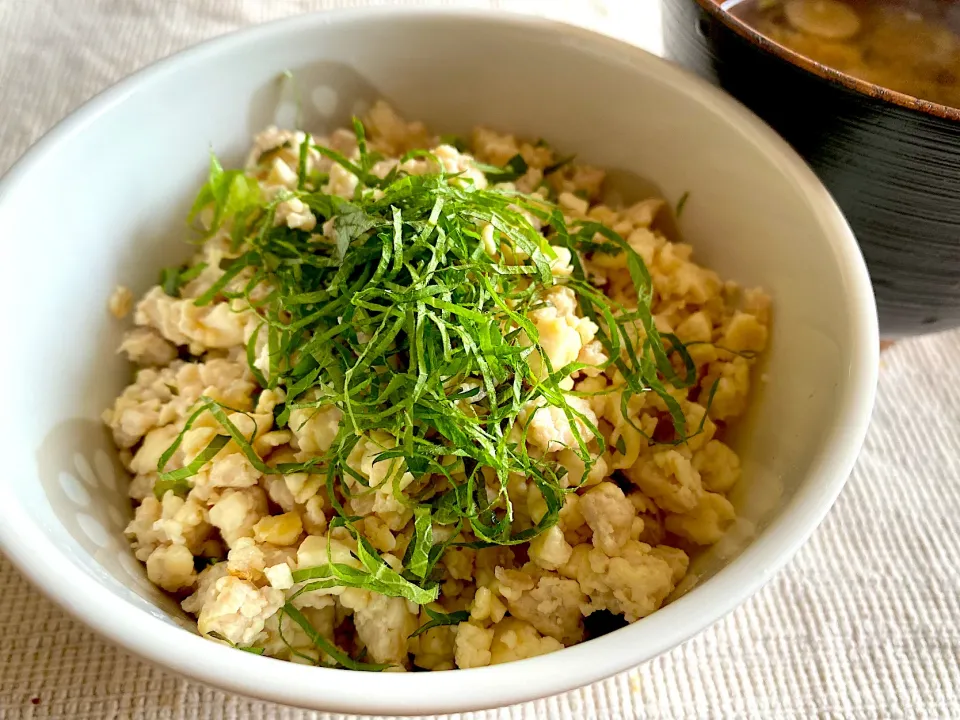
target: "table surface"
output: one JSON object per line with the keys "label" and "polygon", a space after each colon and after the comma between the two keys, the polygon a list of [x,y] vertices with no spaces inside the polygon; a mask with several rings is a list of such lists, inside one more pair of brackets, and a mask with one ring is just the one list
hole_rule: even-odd
{"label": "table surface", "polygon": [[[580,720],[651,718],[960,718],[960,363],[960,332],[901,342],[883,354],[876,412],[859,463],[832,513],[785,571],[742,607],[680,647],[628,673],[569,694],[512,708],[458,716],[475,720],[549,718]],[[1,173],[49,127],[92,95],[143,65],[204,39],[249,24],[310,10],[377,3],[368,1],[306,0],[0,0],[0,81]],[[292,719],[334,717],[255,701],[209,689],[142,662],[104,642],[39,595],[0,556],[0,718],[119,718]],[[435,3],[507,8],[568,19],[660,51],[659,8],[655,0],[480,0]]]}

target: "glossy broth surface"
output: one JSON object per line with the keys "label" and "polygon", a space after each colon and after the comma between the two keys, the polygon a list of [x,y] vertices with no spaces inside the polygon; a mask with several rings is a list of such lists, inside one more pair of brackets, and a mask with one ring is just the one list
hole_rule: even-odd
{"label": "glossy broth surface", "polygon": [[815,61],[869,82],[925,100],[960,108],[960,3],[949,0],[899,0],[892,2],[868,0],[730,0],[721,6],[776,42]]}

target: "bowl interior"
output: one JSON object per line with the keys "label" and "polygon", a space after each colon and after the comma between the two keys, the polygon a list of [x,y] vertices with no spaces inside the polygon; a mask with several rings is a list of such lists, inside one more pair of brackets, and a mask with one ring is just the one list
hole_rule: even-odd
{"label": "bowl interior", "polygon": [[[727,597],[706,611],[711,578],[771,524],[789,524],[793,545],[773,548],[771,559],[788,554],[820,518],[790,514],[802,495],[834,498],[852,459],[862,436],[865,409],[851,405],[874,319],[865,274],[853,240],[827,194],[782,143],[737,104],[653,57],[609,40],[541,21],[449,13],[383,14],[302,17],[208,44],[162,64],[110,91],[49,136],[11,173],[0,190],[0,229],[4,267],[16,269],[0,287],[6,312],[1,324],[13,350],[0,359],[14,416],[4,425],[15,448],[0,479],[0,499],[16,516],[2,532],[5,549],[45,589],[89,622],[138,651],[202,677],[199,660],[175,658],[177,646],[218,654],[220,648],[189,645],[192,629],[176,605],[150,585],[121,534],[131,514],[123,473],[98,417],[130,379],[130,369],[115,351],[125,326],[108,315],[106,301],[115,285],[126,284],[139,294],[155,283],[159,267],[187,257],[185,213],[204,175],[210,147],[228,161],[241,162],[253,134],[274,121],[290,125],[299,110],[304,128],[319,133],[341,125],[373,98],[386,97],[405,114],[442,131],[464,132],[477,123],[546,140],[592,164],[632,171],[655,180],[671,203],[689,191],[680,228],[702,262],[746,286],[761,285],[773,293],[775,312],[771,347],[752,412],[735,440],[745,464],[737,501],[743,519],[730,537],[697,560],[698,589],[649,619],[573,650],[585,659],[593,646],[616,650],[585,673],[548,656],[519,664],[540,669],[529,687],[483,693],[483,685],[431,688],[432,696],[416,695],[424,676],[382,677],[394,697],[350,696],[351,683],[295,688],[284,680],[308,670],[228,651],[214,656],[237,671],[237,680],[206,679],[227,684],[260,678],[247,692],[326,709],[431,712],[487,706],[558,691],[644,660],[702,627],[732,605]],[[97,607],[120,609],[116,618],[97,617]],[[132,622],[161,649],[147,648]],[[502,667],[487,672],[470,677],[501,678]],[[33,556],[56,569],[32,567]],[[54,578],[71,579],[74,594]],[[152,617],[170,626],[161,632]],[[295,80],[280,79],[289,68]]]}

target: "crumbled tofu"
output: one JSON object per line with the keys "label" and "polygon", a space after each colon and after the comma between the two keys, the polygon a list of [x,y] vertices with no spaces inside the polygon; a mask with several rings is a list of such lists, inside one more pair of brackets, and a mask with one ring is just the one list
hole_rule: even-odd
{"label": "crumbled tofu", "polygon": [[281,590],[289,590],[293,585],[292,571],[287,563],[280,564],[265,568],[264,573],[271,587]]}
{"label": "crumbled tofu", "polygon": [[124,286],[117,286],[108,301],[108,309],[117,319],[123,319],[132,311],[134,299],[132,291],[128,288]]}

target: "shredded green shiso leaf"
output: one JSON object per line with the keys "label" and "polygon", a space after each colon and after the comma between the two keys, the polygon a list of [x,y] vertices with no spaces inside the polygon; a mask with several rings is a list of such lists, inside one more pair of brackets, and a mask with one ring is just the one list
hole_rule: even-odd
{"label": "shredded green shiso leaf", "polygon": [[[560,382],[585,364],[552,367],[528,313],[544,305],[543,290],[560,283],[575,291],[581,314],[594,321],[609,361],[621,373],[623,416],[631,396],[652,392],[661,398],[671,417],[677,444],[689,438],[680,404],[668,390],[692,387],[697,381],[696,367],[676,336],[658,333],[650,310],[654,289],[644,261],[617,233],[594,221],[568,225],[558,207],[541,197],[495,186],[481,189],[463,175],[443,172],[412,176],[395,167],[382,179],[370,171],[379,156],[368,150],[361,123],[354,121],[361,156],[355,162],[307,138],[301,149],[298,188],[265,200],[255,179],[238,170],[225,170],[212,156],[209,179],[194,203],[190,218],[212,206],[211,232],[229,227],[234,258],[221,261],[222,277],[194,303],[243,299],[262,321],[246,347],[250,369],[262,389],[283,388],[286,399],[275,411],[276,426],[288,426],[292,409],[339,408],[343,416],[329,452],[304,462],[267,465],[227,414],[236,411],[205,395],[158,463],[157,493],[190,491],[191,479],[232,439],[254,467],[266,474],[309,472],[325,476],[327,494],[336,514],[329,527],[344,527],[356,541],[358,567],[332,562],[292,573],[300,593],[329,587],[358,587],[425,605],[439,597],[437,562],[461,530],[476,540],[458,543],[474,548],[525,543],[557,523],[567,486],[564,467],[528,451],[520,411],[531,402],[559,408],[568,420],[577,444],[572,448],[589,471],[595,463],[587,444],[601,433],[569,400]],[[359,492],[373,492],[366,478],[346,463],[360,438],[382,430],[396,441],[373,460],[388,463],[396,499],[413,509],[414,531],[399,571],[392,569],[357,529],[343,502]],[[624,253],[638,299],[636,308],[621,307],[588,282],[580,256],[588,252]],[[507,484],[512,473],[531,479],[541,491],[548,512],[532,527],[516,530]],[[307,176],[308,144],[361,179],[352,200],[319,191],[323,178]],[[189,430],[202,414],[211,413],[223,430],[183,469],[164,470]],[[332,221],[332,238],[273,223],[279,202],[297,197],[317,215],[317,225]],[[313,630],[289,599],[280,612],[303,629],[321,652],[345,668],[382,669],[350,658]],[[163,271],[162,286],[171,296],[203,269],[196,266]],[[527,170],[519,155],[502,168],[478,165],[493,183],[514,179]],[[572,253],[573,276],[556,279],[550,270],[557,246]],[[461,621],[462,614],[427,611],[431,620],[414,633]],[[481,226],[492,224],[501,253],[491,257],[481,238]],[[255,365],[259,337],[265,335],[270,363],[265,372]],[[406,470],[415,480],[402,494],[398,483]],[[530,361],[539,352],[546,370],[535,374]],[[433,529],[448,525],[447,540],[434,541]],[[227,290],[242,272],[248,280],[241,290]],[[413,151],[400,160],[434,157],[428,151]],[[253,292],[264,284],[271,289],[265,298]],[[537,230],[527,216],[537,217],[544,227]]]}

